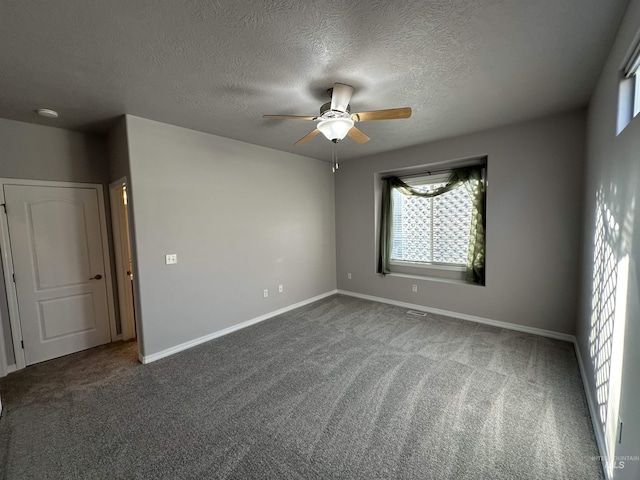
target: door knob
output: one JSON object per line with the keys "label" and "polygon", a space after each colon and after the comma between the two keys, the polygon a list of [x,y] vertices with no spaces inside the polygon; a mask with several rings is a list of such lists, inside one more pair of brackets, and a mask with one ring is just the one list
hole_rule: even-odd
{"label": "door knob", "polygon": [[100,280],[102,277],[102,275],[99,274],[95,275],[96,276],[90,278],[91,281],[91,279]]}

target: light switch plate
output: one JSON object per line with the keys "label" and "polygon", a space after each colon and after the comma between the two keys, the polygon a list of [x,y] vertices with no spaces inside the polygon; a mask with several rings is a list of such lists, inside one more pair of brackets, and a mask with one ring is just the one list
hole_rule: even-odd
{"label": "light switch plate", "polygon": [[177,263],[177,254],[167,254],[165,257],[165,261],[166,265],[175,264]]}

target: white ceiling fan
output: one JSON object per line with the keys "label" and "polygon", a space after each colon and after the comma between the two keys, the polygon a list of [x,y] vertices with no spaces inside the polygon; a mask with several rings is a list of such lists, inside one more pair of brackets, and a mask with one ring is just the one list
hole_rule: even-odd
{"label": "white ceiling fan", "polygon": [[328,91],[332,101],[320,106],[320,116],[272,115],[263,115],[264,118],[305,120],[318,122],[316,129],[306,135],[295,143],[296,146],[302,145],[321,132],[332,142],[337,143],[348,136],[358,143],[363,144],[371,138],[355,126],[356,122],[379,120],[403,119],[411,117],[411,108],[407,107],[356,113],[351,113],[349,102],[354,90],[352,86],[336,82]]}

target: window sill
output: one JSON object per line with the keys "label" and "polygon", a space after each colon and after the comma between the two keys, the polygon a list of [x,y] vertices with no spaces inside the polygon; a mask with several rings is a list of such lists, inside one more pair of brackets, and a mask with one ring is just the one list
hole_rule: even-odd
{"label": "window sill", "polygon": [[431,269],[438,270],[453,271],[464,272],[466,269],[466,267],[461,265],[439,264],[431,264],[412,262],[395,261],[391,261],[390,264],[392,266],[403,267],[407,267],[415,269],[422,269],[427,270]]}
{"label": "window sill", "polygon": [[434,265],[418,264],[406,262],[391,262],[390,269],[392,274],[405,275],[416,278],[428,278],[457,281],[464,283],[465,281],[466,268],[452,265]]}
{"label": "window sill", "polygon": [[458,285],[473,286],[480,286],[470,283],[469,283],[464,280],[445,278],[437,277],[425,275],[408,274],[404,273],[393,272],[385,275],[391,277],[406,278],[422,280],[433,281],[438,282]]}

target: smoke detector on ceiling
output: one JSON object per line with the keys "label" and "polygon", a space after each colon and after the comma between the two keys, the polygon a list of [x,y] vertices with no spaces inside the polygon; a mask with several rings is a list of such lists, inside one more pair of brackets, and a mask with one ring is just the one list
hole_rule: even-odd
{"label": "smoke detector on ceiling", "polygon": [[49,109],[42,108],[36,110],[36,113],[41,116],[48,118],[58,118],[58,114],[56,111]]}

